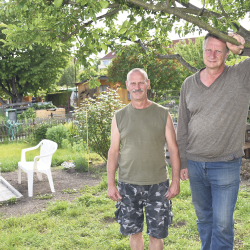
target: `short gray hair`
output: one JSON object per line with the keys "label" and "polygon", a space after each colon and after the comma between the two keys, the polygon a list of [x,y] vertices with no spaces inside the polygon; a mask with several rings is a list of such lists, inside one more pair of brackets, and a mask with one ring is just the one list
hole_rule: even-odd
{"label": "short gray hair", "polygon": [[147,74],[143,69],[139,68],[136,68],[132,69],[132,70],[128,72],[127,77],[127,81],[129,84],[129,79],[131,74],[135,72],[139,72],[140,73],[144,76],[144,80],[147,85],[148,81],[148,75]]}
{"label": "short gray hair", "polygon": [[[205,37],[203,43],[203,51],[205,49],[205,45],[208,38],[211,37],[221,41],[222,42],[226,44],[227,53],[229,50],[227,46],[226,41],[225,41],[217,36],[209,32],[208,32]],[[221,32],[223,33],[227,35],[229,35],[225,32]]]}

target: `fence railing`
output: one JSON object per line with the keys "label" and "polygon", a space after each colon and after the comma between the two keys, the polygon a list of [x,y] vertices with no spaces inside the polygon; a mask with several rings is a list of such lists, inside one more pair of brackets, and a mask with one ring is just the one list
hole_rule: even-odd
{"label": "fence railing", "polygon": [[[14,129],[15,139],[16,140],[24,139],[33,134],[34,129],[41,123],[44,122],[52,123],[54,126],[68,122],[73,120],[73,117],[70,115],[66,115],[65,118],[37,118],[31,119],[19,120],[17,121],[17,125]],[[0,141],[8,140],[12,140],[13,138],[11,134],[9,132],[5,121],[1,121],[3,122],[0,122]]]}

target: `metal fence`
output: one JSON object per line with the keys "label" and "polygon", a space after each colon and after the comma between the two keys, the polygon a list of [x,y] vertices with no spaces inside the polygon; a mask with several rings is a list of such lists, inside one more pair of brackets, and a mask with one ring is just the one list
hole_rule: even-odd
{"label": "metal fence", "polygon": [[[65,118],[38,118],[22,120],[18,120],[15,127],[13,128],[15,136],[14,137],[15,140],[25,139],[26,138],[33,134],[33,132],[36,127],[37,126],[43,122],[51,123],[54,126],[68,122],[72,121],[73,117],[70,115],[66,115]],[[0,121],[0,141],[9,140],[13,140],[13,136],[11,135],[10,131],[6,125],[6,121],[2,121],[1,123]]]}

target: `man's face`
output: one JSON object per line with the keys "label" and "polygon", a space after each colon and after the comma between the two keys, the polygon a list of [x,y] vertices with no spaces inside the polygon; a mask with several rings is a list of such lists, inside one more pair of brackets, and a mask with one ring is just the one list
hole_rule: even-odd
{"label": "man's face", "polygon": [[147,99],[147,89],[149,89],[150,85],[150,80],[146,83],[143,75],[139,72],[134,72],[130,75],[129,82],[126,81],[126,85],[127,89],[130,93],[131,97],[131,100],[134,100],[139,101]]}
{"label": "man's face", "polygon": [[226,58],[227,59],[229,52],[227,51],[226,44],[223,42],[219,40],[212,37],[209,37],[206,41],[204,45],[203,55],[203,59],[206,66],[206,68],[211,69],[218,70],[222,68],[224,68],[225,62]]}

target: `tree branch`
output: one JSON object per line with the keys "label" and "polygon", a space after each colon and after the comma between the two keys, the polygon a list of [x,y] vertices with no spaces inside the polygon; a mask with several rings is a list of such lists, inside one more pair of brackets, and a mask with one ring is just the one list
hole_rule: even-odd
{"label": "tree branch", "polygon": [[[199,70],[198,69],[192,66],[186,61],[185,61],[181,55],[177,54],[167,55],[169,54],[164,55],[156,54],[156,57],[160,59],[167,59],[171,60],[175,59],[179,61],[182,65],[192,72],[195,73]],[[141,47],[141,48],[145,50],[146,51],[147,51],[150,49],[144,45],[140,39],[134,42],[138,43]]]}
{"label": "tree branch", "polygon": [[[86,27],[87,27],[95,21],[92,20],[90,21],[89,21],[85,23],[75,30],[69,34],[69,35],[62,39],[62,42],[64,42],[68,40],[71,36],[76,35],[79,31],[80,30]],[[118,8],[114,10],[98,17],[97,16],[97,20],[99,20],[105,18],[109,16],[111,16],[117,13],[122,9]]]}
{"label": "tree branch", "polygon": [[228,17],[228,16],[223,7],[220,0],[218,0],[218,3],[223,14],[227,19]]}
{"label": "tree branch", "polygon": [[10,96],[12,98],[15,96],[9,91],[8,91],[2,83],[1,81],[0,83],[0,87],[2,88],[3,92]]}
{"label": "tree branch", "polygon": [[[163,12],[174,15],[201,28],[217,36],[222,39],[235,45],[240,45],[240,43],[236,41],[236,39],[226,35],[215,28],[214,28],[207,23],[205,23],[197,17],[195,17],[192,15],[185,14],[182,8],[175,8],[171,7],[167,8],[165,4],[153,5],[146,3],[141,0],[126,0],[128,1],[139,6],[143,7],[144,9],[153,11],[158,12],[162,11]],[[250,43],[246,42],[244,45],[245,48],[250,48]],[[200,10],[192,10],[198,12],[195,14],[198,14]],[[248,39],[250,36],[250,32],[248,32]]]}

